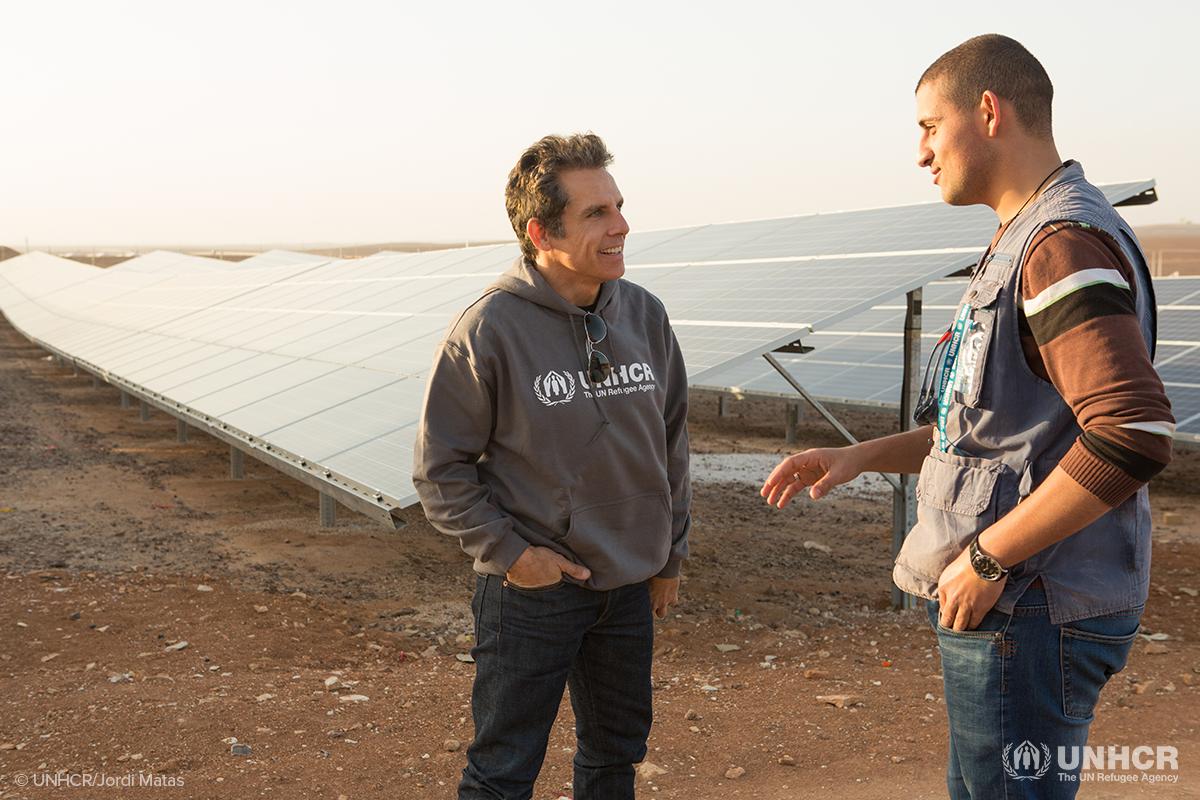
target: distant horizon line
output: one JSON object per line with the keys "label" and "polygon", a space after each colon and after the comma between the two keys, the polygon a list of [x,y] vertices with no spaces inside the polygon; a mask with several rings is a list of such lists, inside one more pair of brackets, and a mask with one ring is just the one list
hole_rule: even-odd
{"label": "distant horizon line", "polygon": [[413,252],[481,246],[516,244],[515,240],[492,240],[420,241],[357,243],[267,243],[251,244],[243,243],[211,245],[207,244],[161,244],[133,245],[121,244],[87,245],[70,244],[40,245],[32,244],[23,250],[0,241],[0,247],[22,254],[29,252],[43,252],[55,255],[83,254],[100,256],[141,255],[155,251],[164,251],[196,255],[210,254],[239,255],[252,255],[278,250],[326,255],[339,250],[351,252],[362,250],[377,252],[383,250],[392,250],[402,252]]}
{"label": "distant horizon line", "polygon": [[[251,255],[277,250],[328,255],[337,250],[348,251],[365,250],[369,251],[392,250],[403,252],[415,252],[465,247],[516,244],[512,239],[460,239],[439,241],[341,242],[300,242],[197,244],[95,244],[91,245],[75,244],[29,245],[27,250],[0,241],[0,247],[19,253],[38,251],[60,255],[76,253],[99,256],[139,255],[158,250],[196,255],[204,254]],[[1185,228],[1194,228],[1200,236],[1200,226],[1190,220],[1183,219],[1173,223],[1150,223],[1133,226],[1135,232],[1153,229],[1178,229],[1169,231],[1155,231],[1162,234],[1183,233]]]}

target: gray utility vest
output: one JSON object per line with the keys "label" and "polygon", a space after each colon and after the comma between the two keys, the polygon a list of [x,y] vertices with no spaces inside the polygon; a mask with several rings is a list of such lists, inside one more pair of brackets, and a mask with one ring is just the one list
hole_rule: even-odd
{"label": "gray utility vest", "polygon": [[[936,600],[938,579],[946,566],[980,533],[1006,514],[1041,484],[1083,432],[1072,411],[1052,384],[1036,376],[1028,366],[1020,343],[1018,317],[1022,267],[1030,241],[1047,223],[1071,221],[1100,228],[1117,238],[1135,271],[1134,293],[1146,347],[1153,356],[1156,327],[1154,296],[1141,248],[1131,230],[1097,188],[1087,183],[1080,165],[1070,161],[1067,169],[1015,220],[977,266],[958,310],[969,307],[956,357],[956,375],[947,387],[945,431],[949,445],[944,453],[936,442],[923,464],[917,487],[918,521],[906,538],[893,570],[896,585],[909,593]],[[1135,495],[1080,531],[1013,566],[996,608],[1007,614],[1036,577],[1041,575],[1054,624],[1131,609],[1145,602],[1148,595],[1151,524],[1147,489],[1143,486]]]}

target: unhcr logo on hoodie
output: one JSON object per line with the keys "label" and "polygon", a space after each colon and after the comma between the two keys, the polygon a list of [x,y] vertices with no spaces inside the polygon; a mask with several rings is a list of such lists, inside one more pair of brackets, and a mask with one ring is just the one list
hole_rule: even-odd
{"label": "unhcr logo on hoodie", "polygon": [[576,389],[575,380],[569,372],[560,372],[552,371],[546,374],[536,377],[533,383],[535,395],[545,405],[552,406],[569,402],[574,397]]}
{"label": "unhcr logo on hoodie", "polygon": [[548,406],[563,404],[571,401],[576,393],[576,386],[582,386],[584,397],[600,397],[631,394],[652,391],[656,388],[655,377],[649,364],[643,363],[614,367],[607,381],[592,387],[583,371],[578,372],[578,383],[569,371],[552,371],[536,377],[533,382],[534,393],[538,400]]}

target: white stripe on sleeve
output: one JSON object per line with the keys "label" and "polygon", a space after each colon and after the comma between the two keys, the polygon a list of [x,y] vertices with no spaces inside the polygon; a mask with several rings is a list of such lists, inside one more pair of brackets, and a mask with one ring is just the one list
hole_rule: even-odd
{"label": "white stripe on sleeve", "polygon": [[1112,269],[1088,269],[1073,273],[1043,290],[1036,297],[1026,300],[1024,304],[1026,315],[1030,317],[1044,310],[1062,298],[1084,287],[1101,283],[1108,283],[1128,291],[1129,285],[1119,271]]}
{"label": "white stripe on sleeve", "polygon": [[1174,422],[1137,422],[1135,423],[1127,423],[1118,425],[1117,427],[1126,429],[1143,431],[1158,435],[1173,436],[1176,426]]}

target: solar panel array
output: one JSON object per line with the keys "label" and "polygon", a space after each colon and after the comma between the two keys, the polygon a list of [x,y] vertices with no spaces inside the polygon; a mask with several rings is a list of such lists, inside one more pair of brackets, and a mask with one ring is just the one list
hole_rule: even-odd
{"label": "solar panel array", "polygon": [[[647,287],[665,303],[684,353],[690,383],[710,384],[720,372],[832,326],[878,304],[973,264],[996,230],[996,215],[984,206],[955,207],[933,203],[631,234],[626,246],[627,277]],[[1102,186],[1110,202],[1117,203],[1153,191],[1153,180]]]}
{"label": "solar panel array", "polygon": [[310,264],[340,260],[325,256],[275,249],[253,255],[240,261],[234,261],[162,250],[157,250],[125,260],[109,268],[113,270],[144,272],[189,273],[206,272],[224,272],[249,267],[265,267]]}
{"label": "solar panel array", "polygon": [[[451,319],[512,264],[519,252],[513,244],[405,254],[383,253],[353,261],[273,253],[238,263],[155,253],[106,271],[35,253],[0,262],[0,308],[16,328],[48,349],[190,421],[323,480],[384,514],[417,501],[411,482],[412,449],[432,353]],[[680,339],[691,382],[700,382],[790,342],[826,331],[852,316],[972,263],[996,223],[989,210],[928,204],[636,233],[627,237],[627,277],[646,286],[664,301]],[[1122,185],[1127,196],[1147,190],[1153,182]]]}
{"label": "solar panel array", "polygon": [[962,234],[986,225],[986,210],[952,208],[940,203],[742,223],[734,223],[630,236],[626,250],[627,278],[646,286],[665,303],[684,353],[690,381],[698,383],[738,363],[770,351],[863,310],[887,298],[956,271],[976,257],[979,243]]}
{"label": "solar panel array", "polygon": [[1159,336],[1155,364],[1166,388],[1177,423],[1176,436],[1200,442],[1200,276],[1157,278],[1155,285],[1159,311]]}
{"label": "solar panel array", "polygon": [[[776,359],[813,395],[826,404],[898,410],[903,383],[903,329],[907,307],[902,297],[803,338],[815,350],[806,354],[775,353]],[[1159,340],[1155,364],[1162,378],[1178,422],[1177,437],[1200,440],[1200,276],[1157,278],[1154,283],[1159,303]],[[797,395],[789,383],[764,360],[749,360],[694,388],[748,396],[795,400]],[[923,288],[922,368],[933,344],[949,327],[968,280],[951,279],[930,283]]]}
{"label": "solar panel array", "polygon": [[[898,409],[903,385],[903,355],[906,300],[900,296],[804,337],[803,343],[814,350],[806,354],[776,353],[775,358],[812,394],[824,402]],[[752,359],[723,372],[695,388],[763,396],[782,396],[794,401],[797,393],[777,371],[763,359]],[[966,285],[966,279],[949,279],[928,283],[922,290],[922,367],[932,345],[946,329]]]}
{"label": "solar panel array", "polygon": [[258,267],[281,266],[336,260],[326,256],[316,255],[307,253],[273,249],[253,256],[236,263],[238,267]]}
{"label": "solar panel array", "polygon": [[516,246],[496,246],[415,254],[383,254],[353,261],[272,258],[277,267],[217,261],[187,257],[144,256],[133,268],[102,270],[37,252],[0,262],[0,307],[15,327],[47,348],[195,423],[234,435],[248,448],[263,448],[386,511],[416,502],[410,476],[414,432],[433,351],[452,316],[483,290],[515,258]]}
{"label": "solar panel array", "polygon": [[113,270],[154,273],[155,272],[217,272],[229,270],[229,263],[216,259],[161,250],[157,250],[121,262],[109,268]]}

